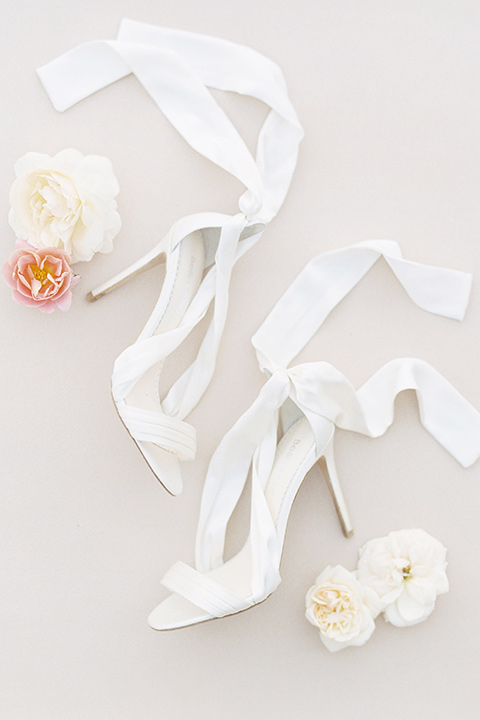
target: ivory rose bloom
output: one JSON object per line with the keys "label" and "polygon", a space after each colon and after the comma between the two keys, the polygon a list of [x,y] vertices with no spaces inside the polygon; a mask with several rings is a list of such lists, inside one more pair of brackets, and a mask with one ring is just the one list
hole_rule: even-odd
{"label": "ivory rose bloom", "polygon": [[50,248],[34,249],[25,242],[20,240],[17,244],[17,249],[3,265],[2,272],[5,281],[13,290],[12,296],[17,302],[30,306],[36,307],[43,312],[51,313],[57,307],[63,311],[69,310],[71,302],[71,289],[76,285],[80,278],[73,274],[69,264],[70,258],[65,252],[56,248]]}
{"label": "ivory rose bloom", "polygon": [[433,611],[437,595],[448,592],[449,587],[446,571],[446,548],[438,541],[421,529],[411,529],[392,532],[387,536],[367,542],[360,550],[357,574],[360,582],[373,588],[382,601],[385,618],[394,625],[402,627],[416,624],[426,619]]}
{"label": "ivory rose bloom", "polygon": [[340,566],[333,567],[329,566],[318,577],[314,586],[306,594],[306,616],[309,621],[320,630],[320,636],[323,643],[330,651],[334,652],[349,646],[361,646],[369,639],[375,628],[374,620],[380,609],[377,597],[371,589],[360,584],[353,573]]}
{"label": "ivory rose bloom", "polygon": [[9,221],[19,238],[26,240],[35,248],[57,248],[65,251],[70,255],[72,263],[79,261],[89,261],[96,252],[108,253],[113,249],[112,240],[119,231],[121,224],[114,199],[120,190],[110,162],[106,157],[91,155],[84,156],[75,149],[64,149],[52,157],[31,151],[17,161],[15,167],[16,179],[11,187],[10,196],[11,207]]}

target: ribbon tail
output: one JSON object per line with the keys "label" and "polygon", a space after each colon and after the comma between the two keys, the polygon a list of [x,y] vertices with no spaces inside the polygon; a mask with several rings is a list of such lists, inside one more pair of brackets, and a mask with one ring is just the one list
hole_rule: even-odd
{"label": "ribbon tail", "polygon": [[399,243],[385,240],[371,240],[319,255],[307,264],[277,303],[252,339],[262,370],[266,368],[272,371],[278,366],[287,367],[293,359],[303,348],[334,309],[370,270],[380,257],[384,258],[411,299],[424,310],[450,318],[462,320],[468,304],[472,278],[468,273],[403,260]]}
{"label": "ribbon tail", "polygon": [[421,421],[426,430],[464,467],[470,467],[480,456],[480,414],[442,375],[426,362],[413,358],[405,358],[392,361],[382,368],[359,389],[358,397],[364,416],[360,422],[348,423],[349,427],[343,424],[341,426],[375,437],[382,435],[394,421],[394,401],[399,392],[409,389],[416,391]]}

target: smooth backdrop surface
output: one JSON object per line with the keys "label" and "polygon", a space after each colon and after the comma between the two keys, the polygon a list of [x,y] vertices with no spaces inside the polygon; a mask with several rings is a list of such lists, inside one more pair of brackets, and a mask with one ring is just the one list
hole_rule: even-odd
{"label": "smooth backdrop surface", "polygon": [[[164,595],[158,580],[175,559],[191,562],[202,480],[213,448],[263,384],[249,339],[277,298],[309,259],[320,252],[370,238],[396,239],[409,259],[471,271],[475,275],[471,304],[463,324],[426,314],[414,306],[381,261],[326,322],[300,358],[329,360],[359,386],[383,363],[402,354],[429,360],[479,409],[480,240],[480,8],[476,0],[365,0],[154,1],[16,0],[0,6],[1,99],[0,238],[2,259],[10,254],[15,239],[7,220],[14,161],[29,150],[52,153],[69,146],[110,157],[120,182],[119,209],[124,223],[113,253],[76,267],[82,276],[70,312],[45,315],[12,302],[7,286],[0,286],[2,328],[0,389],[1,439],[1,716],[9,720],[244,720],[320,717],[342,720],[475,720],[479,708],[480,463],[465,471],[420,427],[414,394],[405,392],[396,403],[396,424],[378,441],[340,431],[337,442],[337,462],[355,526],[355,537],[344,540],[320,472],[312,469],[297,498],[289,522],[279,590],[263,605],[237,616],[170,633],[156,633],[147,626],[146,616]],[[169,125],[133,76],[126,78],[60,115],[51,107],[34,69],[81,42],[115,36],[122,17],[219,36],[260,50],[282,66],[293,102],[306,133],[290,195],[259,244],[238,263],[233,276],[229,317],[213,382],[191,418],[199,433],[199,457],[184,469],[186,489],[179,498],[169,497],[154,479],[117,418],[109,393],[109,377],[115,356],[137,337],[157,296],[163,273],[154,270],[93,305],[86,302],[84,293],[149,250],[179,216],[205,210],[235,212],[240,186],[191,150]],[[304,593],[327,563],[354,567],[358,549],[367,539],[406,527],[422,527],[448,546],[450,587],[427,622],[403,631],[380,622],[367,646],[330,655],[304,617]],[[259,102],[215,94],[253,148],[265,111]],[[231,548],[243,542],[245,503],[233,523]],[[197,335],[181,353],[181,363],[199,342]]]}

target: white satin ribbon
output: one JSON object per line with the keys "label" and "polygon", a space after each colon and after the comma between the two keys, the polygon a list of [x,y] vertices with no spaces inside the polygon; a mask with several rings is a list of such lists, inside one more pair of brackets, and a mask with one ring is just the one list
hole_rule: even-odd
{"label": "white satin ribbon", "polygon": [[[228,308],[228,288],[233,265],[260,237],[262,229],[278,212],[287,194],[295,167],[303,131],[289,99],[282,73],[275,63],[249,48],[215,38],[163,28],[125,19],[115,41],[105,40],[85,43],[38,69],[38,74],[56,109],[62,111],[111,83],[133,73],[171,123],[193,148],[241,181],[247,189],[239,200],[240,214],[232,216],[204,212],[179,221],[170,230],[170,246],[172,250],[186,235],[186,225],[202,229],[219,226],[221,233],[214,265],[209,271],[178,328],[149,338],[143,337],[120,355],[115,364],[111,388],[117,403],[121,402],[145,371],[175,350],[203,317],[215,296],[214,315],[196,359],[170,390],[162,405],[164,413],[181,420],[194,408],[211,379]],[[248,95],[266,103],[270,110],[259,134],[255,160],[231,122],[206,87]],[[241,233],[247,226],[258,225],[259,230],[240,242]]]}

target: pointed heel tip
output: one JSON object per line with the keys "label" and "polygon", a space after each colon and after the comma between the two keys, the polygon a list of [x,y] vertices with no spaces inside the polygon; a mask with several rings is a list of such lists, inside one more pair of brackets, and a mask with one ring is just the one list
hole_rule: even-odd
{"label": "pointed heel tip", "polygon": [[93,292],[89,292],[86,294],[86,298],[88,302],[95,302],[98,298],[98,296],[94,295]]}
{"label": "pointed heel tip", "polygon": [[351,538],[354,534],[354,530],[352,529],[347,529],[349,530],[344,530],[344,534],[346,538]]}
{"label": "pointed heel tip", "polygon": [[149,615],[147,619],[147,623],[149,627],[153,630],[154,630],[158,629],[155,627],[154,621],[151,619],[151,615]]}

